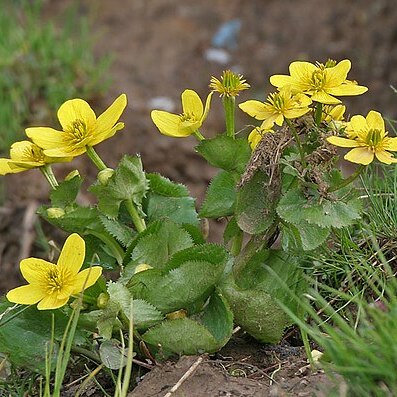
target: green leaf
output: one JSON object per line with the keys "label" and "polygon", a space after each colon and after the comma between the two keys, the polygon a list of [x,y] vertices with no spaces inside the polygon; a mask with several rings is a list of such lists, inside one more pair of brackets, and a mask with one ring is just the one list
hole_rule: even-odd
{"label": "green leaf", "polygon": [[167,178],[156,173],[150,173],[145,175],[149,182],[151,192],[155,192],[156,194],[168,197],[189,197],[189,192],[187,187],[182,184],[177,183],[173,182]]}
{"label": "green leaf", "polygon": [[166,321],[148,330],[142,337],[145,342],[155,348],[161,345],[161,350],[167,353],[175,353],[181,355],[190,355],[201,354],[205,352],[212,352],[217,350],[217,341],[207,328],[195,321],[189,318],[181,318],[183,319],[178,319]]}
{"label": "green leaf", "polygon": [[251,155],[251,151],[247,139],[236,139],[223,135],[219,135],[216,137],[211,139],[207,139],[201,142],[196,148],[197,152],[201,154],[211,165],[232,172],[237,172],[238,174],[242,174]]}
{"label": "green leaf", "polygon": [[61,182],[57,188],[51,191],[50,196],[52,207],[56,207],[63,208],[73,203],[75,200],[79,191],[82,182],[82,178],[78,175],[68,180]]}
{"label": "green leaf", "polygon": [[99,219],[102,224],[107,232],[117,240],[125,247],[130,244],[134,235],[134,231],[124,224],[117,220],[109,218],[103,215],[100,215]]}
{"label": "green leaf", "polygon": [[127,353],[126,349],[123,349],[119,341],[115,340],[106,340],[101,343],[99,349],[99,353],[102,363],[108,368],[113,370],[117,370],[125,366],[127,362]]}
{"label": "green leaf", "polygon": [[155,325],[164,320],[163,314],[152,305],[147,302],[143,300],[138,299],[134,299],[133,304],[133,315],[134,327],[139,330],[146,329]]}
{"label": "green leaf", "polygon": [[275,209],[278,199],[278,192],[269,190],[268,184],[269,178],[261,171],[257,171],[250,181],[249,181],[238,191],[237,196],[236,210],[235,211],[238,226],[244,231],[250,234],[258,234],[263,232],[271,226],[275,218]]}
{"label": "green leaf", "polygon": [[220,171],[212,180],[207,190],[205,199],[200,210],[199,215],[202,218],[217,218],[234,214],[234,209],[237,193],[235,176],[231,173],[226,171]]}
{"label": "green leaf", "polygon": [[199,224],[198,216],[195,207],[195,199],[188,197],[168,197],[152,193],[148,193],[147,202],[145,210],[149,223],[161,219],[167,218],[177,223],[197,225]]}
{"label": "green leaf", "polygon": [[[45,355],[51,340],[52,316],[54,313],[54,322],[55,328],[54,332],[55,344],[62,339],[65,328],[69,318],[60,310],[50,311],[39,311],[35,306],[30,307],[19,307],[11,311],[3,317],[0,323],[0,353],[5,354],[10,362],[17,367],[22,367],[37,372],[44,373],[45,369]],[[0,302],[0,313],[2,313],[13,305],[3,298]],[[81,342],[83,338],[83,334],[77,329],[75,337]],[[26,309],[8,322],[4,322],[9,318],[22,309]]]}
{"label": "green leaf", "polygon": [[173,254],[188,247],[192,246],[193,242],[188,232],[186,231],[180,226],[169,220],[165,220],[161,222],[159,221],[151,225],[144,233],[144,234],[137,242],[131,253],[131,259],[134,264],[145,263],[157,269],[161,269]]}
{"label": "green leaf", "polygon": [[284,329],[291,322],[284,312],[271,296],[271,295],[263,291],[250,289],[244,290],[238,287],[234,282],[230,275],[220,287],[222,294],[226,299],[232,309],[235,323],[240,326],[248,333],[260,341],[266,343],[277,343],[281,339]]}
{"label": "green leaf", "polygon": [[204,352],[215,352],[225,345],[231,337],[233,328],[233,316],[225,299],[215,292],[210,299],[202,314],[191,318],[186,318],[166,321],[159,325],[150,329],[142,337],[145,342],[156,348],[160,345],[163,353],[190,354],[200,354]]}
{"label": "green leaf", "polygon": [[292,250],[300,250],[309,251],[318,247],[326,241],[330,233],[330,228],[323,228],[313,224],[303,221],[299,222],[301,223],[294,225],[283,222],[280,227],[282,234],[282,248],[287,251]]}
{"label": "green leaf", "polygon": [[235,217],[232,217],[226,226],[224,232],[223,237],[225,245],[226,244],[230,242],[234,237],[239,236],[242,232],[242,231],[238,225]]}
{"label": "green leaf", "polygon": [[126,200],[131,200],[140,210],[142,201],[148,189],[148,183],[143,170],[140,157],[136,156],[128,156],[124,155],[114,173],[105,186],[98,182],[89,189],[92,192],[97,196],[99,209],[105,214],[112,218],[117,218],[121,203]]}
{"label": "green leaf", "polygon": [[351,199],[347,203],[338,200],[332,201],[325,199],[306,199],[301,191],[298,187],[289,190],[280,200],[277,208],[277,212],[280,217],[286,221],[295,225],[299,224],[303,221],[324,228],[328,228],[332,227],[339,228],[350,226],[356,220],[360,218],[360,213],[361,205],[359,201],[355,199]]}

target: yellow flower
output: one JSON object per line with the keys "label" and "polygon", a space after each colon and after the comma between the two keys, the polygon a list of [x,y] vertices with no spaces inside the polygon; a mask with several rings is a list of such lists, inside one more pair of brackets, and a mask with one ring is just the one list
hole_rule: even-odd
{"label": "yellow flower", "polygon": [[294,94],[300,92],[309,95],[313,101],[319,102],[325,104],[339,104],[341,101],[333,96],[340,96],[359,95],[364,93],[368,90],[367,87],[361,86],[354,82],[347,80],[347,75],[351,67],[351,62],[346,59],[336,64],[333,62],[327,62],[325,65],[320,63],[313,64],[308,62],[297,61],[291,63],[289,67],[290,75],[274,75],[270,77],[270,83],[278,88],[289,87]]}
{"label": "yellow flower", "polygon": [[99,266],[94,266],[80,271],[82,265],[85,257],[85,241],[77,234],[72,234],[67,238],[56,265],[41,259],[35,258],[31,258],[25,259],[20,262],[20,269],[23,276],[29,284],[18,287],[9,291],[6,296],[10,302],[29,305],[38,303],[37,309],[41,310],[55,309],[65,305],[68,301],[71,295],[75,295],[81,292],[85,288],[92,286],[99,279],[103,269]]}
{"label": "yellow flower", "polygon": [[39,168],[54,162],[64,162],[71,161],[72,157],[56,158],[52,158],[45,155],[40,147],[29,141],[19,141],[21,142],[16,142],[11,146],[10,153],[10,159],[4,158],[0,158],[0,175],[3,175],[11,173],[17,173],[35,168]]}
{"label": "yellow flower", "polygon": [[299,94],[293,95],[289,89],[284,89],[280,91],[269,95],[265,103],[255,100],[251,100],[241,103],[238,107],[251,116],[259,120],[263,120],[263,129],[270,129],[275,124],[280,126],[284,123],[284,118],[291,119],[299,117],[310,111],[309,106],[312,102],[310,98],[303,94]]}
{"label": "yellow flower", "polygon": [[352,116],[350,123],[350,132],[349,133],[352,138],[347,138],[332,136],[327,138],[328,142],[337,146],[352,148],[344,157],[348,161],[359,164],[367,165],[371,163],[375,157],[381,162],[386,164],[397,163],[397,159],[393,157],[389,151],[397,151],[397,137],[388,137],[385,128],[384,121],[380,113],[371,110],[365,118],[360,115]]}
{"label": "yellow flower", "polygon": [[209,86],[212,90],[219,93],[221,97],[235,97],[239,95],[239,92],[250,88],[250,85],[246,81],[241,74],[237,74],[230,70],[223,71],[223,73],[220,80],[212,76]]}
{"label": "yellow flower", "polygon": [[62,128],[62,132],[48,127],[32,127],[26,129],[26,134],[30,138],[40,147],[44,149],[44,154],[53,157],[76,157],[86,152],[87,148],[96,145],[113,136],[116,132],[124,127],[124,123],[118,121],[127,104],[126,94],[122,94],[114,101],[112,105],[97,118],[95,113],[88,103],[80,98],[69,100],[62,104],[58,111],[57,115]]}
{"label": "yellow flower", "polygon": [[252,150],[254,150],[262,138],[265,133],[272,133],[273,131],[272,129],[264,128],[262,123],[261,127],[257,127],[253,129],[250,133],[248,137],[248,141]]}
{"label": "yellow flower", "polygon": [[206,98],[205,108],[200,98],[196,92],[192,90],[185,90],[181,96],[183,113],[179,115],[159,110],[153,110],[151,113],[152,120],[162,134],[173,137],[187,137],[194,133],[196,133],[203,123],[207,116],[209,111],[211,98],[213,93],[212,91]]}
{"label": "yellow flower", "polygon": [[345,127],[346,129],[347,123],[343,120],[344,118],[344,114],[346,110],[346,106],[345,106],[341,104],[336,104],[338,105],[324,105],[322,106],[322,110],[321,121],[325,122],[337,129],[338,129]]}

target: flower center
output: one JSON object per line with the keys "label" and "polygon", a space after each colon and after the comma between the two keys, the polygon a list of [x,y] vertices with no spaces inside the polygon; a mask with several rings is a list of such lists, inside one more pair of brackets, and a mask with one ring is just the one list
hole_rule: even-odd
{"label": "flower center", "polygon": [[72,140],[76,143],[80,142],[86,138],[88,134],[88,131],[86,123],[83,120],[77,119],[73,121],[69,127],[67,132],[71,135]]}
{"label": "flower center", "polygon": [[32,146],[27,146],[23,151],[21,158],[22,160],[29,161],[38,162],[42,162],[44,163],[45,156],[43,153],[42,149],[35,145],[30,145]]}
{"label": "flower center", "polygon": [[322,90],[324,86],[326,81],[326,77],[325,68],[319,68],[313,72],[311,78],[311,84],[315,91],[320,91]]}
{"label": "flower center", "polygon": [[268,97],[268,101],[271,105],[276,111],[281,112],[284,110],[285,106],[285,99],[278,93],[271,93]]}
{"label": "flower center", "polygon": [[192,113],[183,113],[179,115],[181,121],[184,122],[186,121],[191,122],[196,122],[197,120],[194,114]]}
{"label": "flower center", "polygon": [[370,129],[367,133],[365,138],[364,140],[367,145],[373,150],[379,148],[384,140],[384,137],[381,130],[377,129]]}
{"label": "flower center", "polygon": [[56,291],[60,291],[62,288],[64,284],[64,278],[60,271],[59,270],[55,268],[56,269],[50,269],[47,274],[46,277],[46,282],[49,293],[52,293]]}

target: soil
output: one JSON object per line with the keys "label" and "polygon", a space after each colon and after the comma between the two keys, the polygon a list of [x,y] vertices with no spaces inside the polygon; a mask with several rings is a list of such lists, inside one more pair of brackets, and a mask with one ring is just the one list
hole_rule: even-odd
{"label": "soil", "polygon": [[[263,100],[272,89],[267,79],[272,74],[287,73],[289,63],[294,60],[325,61],[329,58],[351,60],[353,65],[349,77],[369,87],[369,93],[359,97],[346,99],[349,114],[366,113],[373,108],[393,120],[397,117],[396,95],[389,86],[397,84],[397,52],[393,50],[397,41],[397,9],[393,0],[336,0],[332,2],[313,0],[250,0],[220,0],[184,1],[170,0],[98,1],[79,1],[81,13],[90,16],[97,41],[96,55],[112,54],[114,60],[109,72],[113,82],[107,94],[93,105],[100,113],[122,92],[127,93],[129,104],[122,118],[127,127],[97,149],[109,166],[115,166],[123,154],[140,153],[146,170],[158,172],[178,182],[186,183],[199,205],[203,198],[207,184],[216,172],[194,152],[195,138],[175,139],[160,135],[150,119],[150,112],[159,98],[176,113],[180,112],[180,93],[187,88],[195,89],[203,98],[207,95],[210,76],[221,76],[222,69],[232,68],[242,74],[253,88],[241,94],[239,100],[243,101],[255,97]],[[246,374],[233,377],[227,360],[206,357],[194,373],[173,396],[219,396],[312,395],[298,393],[313,393],[317,383],[323,383],[324,375],[316,372],[309,380],[309,386],[303,387],[295,370],[305,365],[302,353],[284,362],[274,378],[278,382],[269,387],[268,373],[262,373],[266,367],[266,346],[247,344],[262,356],[261,363],[243,358],[251,355],[237,345],[229,344],[222,356],[231,356],[235,362],[243,362],[236,373]],[[48,200],[48,187],[38,171],[32,171],[5,177],[6,201],[0,212],[0,294],[20,283],[18,265],[20,258],[41,255],[43,246],[38,239],[35,211],[38,205]],[[148,374],[131,396],[158,396],[166,394],[169,386],[175,383],[196,358],[186,358],[175,364],[165,364]],[[220,50],[230,58],[225,63],[208,59],[208,49],[214,49],[213,37],[224,23],[235,19],[241,21],[241,29]],[[220,100],[214,96],[210,115],[202,131],[208,138],[224,130]],[[82,157],[55,169],[60,177],[77,167],[89,182],[95,178],[95,168]],[[51,18],[73,3],[72,0],[46,1],[46,17]],[[62,233],[42,224],[44,238],[62,240]],[[211,239],[220,241],[222,225],[214,221],[211,225]],[[237,125],[240,129],[251,120],[239,111]],[[81,200],[90,202],[91,196],[82,195]]]}

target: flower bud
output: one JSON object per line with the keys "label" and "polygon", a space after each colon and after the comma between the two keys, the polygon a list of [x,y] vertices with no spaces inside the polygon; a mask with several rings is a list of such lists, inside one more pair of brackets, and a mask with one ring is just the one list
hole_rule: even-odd
{"label": "flower bud", "polygon": [[77,169],[72,171],[64,178],[64,181],[68,181],[76,177],[76,176],[80,177],[80,174],[78,170]]}
{"label": "flower bud", "polygon": [[108,293],[103,292],[99,294],[97,298],[97,307],[101,309],[105,308],[106,307],[110,297]]}
{"label": "flower bud", "polygon": [[102,185],[106,185],[114,173],[114,170],[111,168],[107,168],[103,170],[102,170],[99,172],[97,177],[99,181]]}
{"label": "flower bud", "polygon": [[47,214],[50,219],[54,219],[63,217],[65,215],[65,211],[61,208],[53,207],[52,208],[48,208],[46,212],[47,212]]}
{"label": "flower bud", "polygon": [[183,309],[179,309],[181,310],[176,311],[166,314],[167,319],[172,320],[186,318],[187,316],[187,311]]}
{"label": "flower bud", "polygon": [[141,264],[139,264],[135,269],[134,274],[136,274],[140,272],[145,271],[149,269],[152,269],[153,267],[147,264],[143,263]]}

